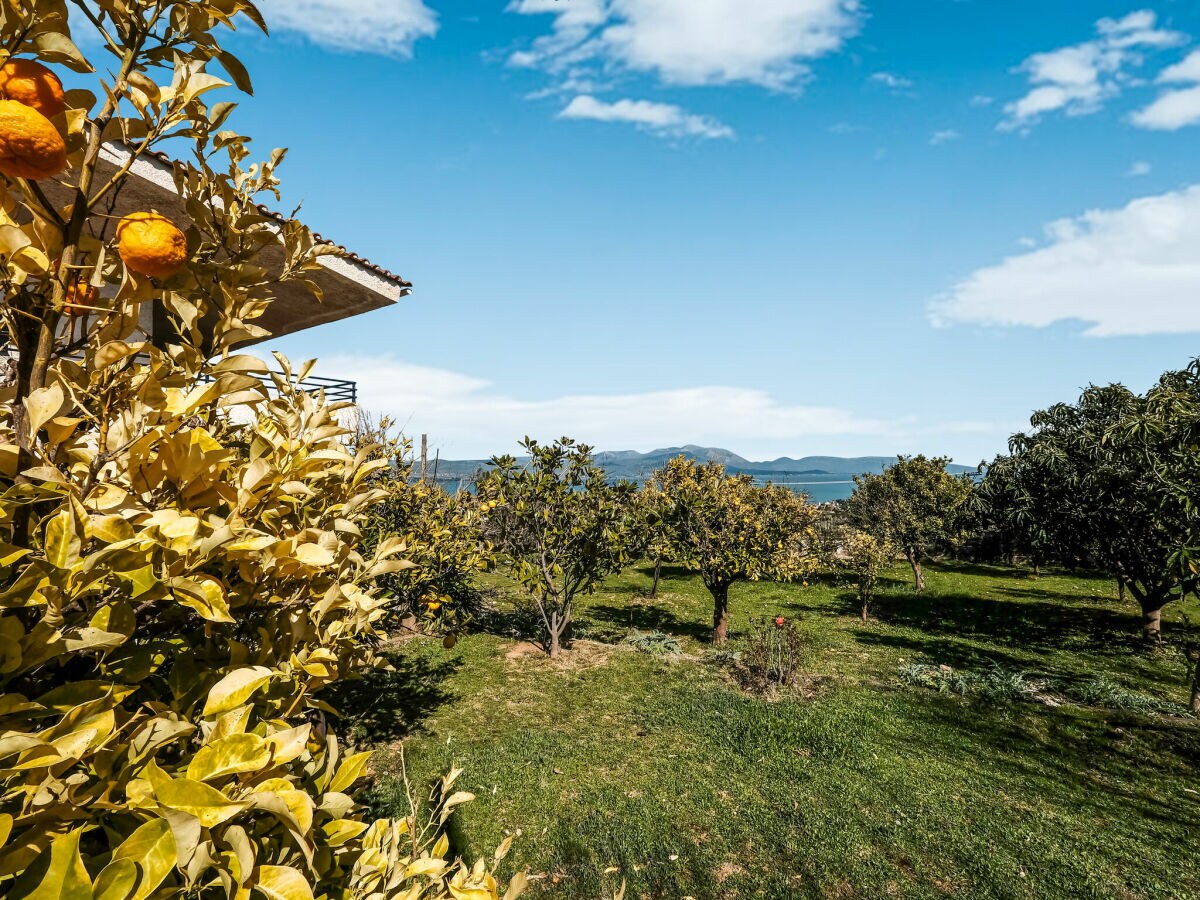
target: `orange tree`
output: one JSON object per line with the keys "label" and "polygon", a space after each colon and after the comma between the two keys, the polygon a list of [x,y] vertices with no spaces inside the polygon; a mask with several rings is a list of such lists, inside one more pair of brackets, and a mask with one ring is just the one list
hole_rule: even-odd
{"label": "orange tree", "polygon": [[[231,348],[264,333],[255,323],[283,281],[307,283],[327,249],[297,222],[279,223],[255,204],[276,195],[278,151],[262,164],[246,167],[247,139],[223,128],[233,104],[206,105],[210,92],[228,85],[207,69],[218,64],[239,88],[250,88],[244,68],[219,42],[219,32],[239,21],[263,26],[258,11],[247,0],[77,0],[69,9],[63,0],[5,0],[0,9],[0,326],[11,363],[0,391],[0,896],[128,900],[184,895],[276,898],[496,897],[497,887],[488,870],[451,865],[436,827],[468,795],[440,785],[434,821],[365,819],[353,796],[371,755],[344,752],[320,694],[331,684],[372,663],[382,606],[372,582],[402,566],[400,540],[383,540],[369,553],[357,541],[365,510],[380,497],[369,481],[379,464],[366,449],[351,451],[335,404],[296,388],[310,367],[267,377],[262,363]],[[174,180],[189,221],[176,223],[143,209],[115,227],[107,213],[121,196],[133,165],[172,136],[192,146],[191,160],[174,164]],[[89,90],[64,91],[54,68],[89,76],[95,68],[71,37],[72,25],[91,32],[81,44],[110,54]],[[157,347],[139,325],[149,306],[178,336]],[[102,149],[119,141],[128,161],[102,170]],[[284,262],[270,271],[260,262],[266,252]]]}
{"label": "orange tree", "polygon": [[729,475],[720,463],[700,464],[680,455],[652,476],[653,489],[661,497],[658,504],[669,539],[671,559],[698,573],[714,599],[712,643],[723,644],[727,638],[729,590],[737,580],[797,579],[811,572],[817,564],[813,547],[816,510],[804,497],[777,485],[756,486],[749,475]]}
{"label": "orange tree", "polygon": [[947,472],[948,457],[932,458],[919,455],[900,458],[882,473],[855,476],[855,491],[846,505],[847,519],[853,526],[895,546],[905,555],[913,572],[915,591],[922,592],[926,586],[922,563],[929,555],[949,550],[966,538],[973,483],[969,475],[955,476]]}
{"label": "orange tree", "polygon": [[889,541],[855,529],[845,529],[834,555],[834,562],[853,578],[860,607],[861,618],[864,623],[869,620],[870,607],[877,593],[880,578],[895,558],[897,550]]}
{"label": "orange tree", "polygon": [[414,479],[411,441],[390,435],[391,423],[386,419],[374,425],[362,414],[356,442],[374,448],[389,464],[374,477],[374,484],[386,492],[386,499],[370,507],[362,534],[368,548],[396,535],[404,542],[407,565],[378,579],[379,590],[385,598],[389,621],[411,626],[415,622],[423,631],[454,635],[468,625],[482,605],[482,597],[473,576],[494,566],[494,554],[481,529],[481,520],[487,504],[465,490],[451,495],[436,484]]}
{"label": "orange tree", "polygon": [[629,561],[638,536],[634,486],[628,482],[610,485],[603,470],[592,463],[591,448],[565,437],[547,446],[527,437],[522,445],[530,455],[526,466],[511,456],[493,458],[492,467],[477,480],[478,497],[489,507],[483,521],[483,531],[512,575],[529,593],[541,619],[546,650],[555,659],[570,636],[575,596],[595,591],[605,577],[621,570]]}

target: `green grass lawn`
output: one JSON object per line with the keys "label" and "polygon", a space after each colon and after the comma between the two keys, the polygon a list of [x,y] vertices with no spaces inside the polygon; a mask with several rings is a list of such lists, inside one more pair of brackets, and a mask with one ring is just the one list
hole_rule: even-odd
{"label": "green grass lawn", "polygon": [[[395,654],[396,672],[357,686],[346,702],[363,742],[393,746],[403,738],[412,782],[426,785],[453,763],[466,768],[458,786],[479,795],[451,819],[453,848],[470,858],[490,852],[509,832],[521,831],[502,873],[525,867],[539,876],[532,897],[606,898],[626,879],[630,898],[824,898],[947,897],[974,898],[1197,898],[1200,890],[1200,724],[1186,718],[1076,705],[966,698],[905,684],[897,674],[908,663],[931,663],[982,671],[996,665],[1070,681],[1102,675],[1132,691],[1181,705],[1186,702],[1185,665],[1178,654],[1140,651],[1136,606],[1119,604],[1110,581],[960,565],[931,568],[928,593],[917,598],[898,568],[867,626],[857,620],[849,590],[830,579],[808,585],[738,584],[732,595],[732,650],[742,645],[749,617],[781,614],[797,620],[804,639],[804,690],[771,700],[749,696],[736,687],[706,644],[711,600],[694,577],[668,569],[658,600],[647,600],[648,571],[631,569],[581,604],[580,633],[586,640],[562,663],[515,653],[513,639],[490,634],[468,635],[449,651],[435,641],[410,641]],[[685,657],[660,659],[619,644],[632,627],[680,636]],[[384,764],[374,797],[382,812],[403,813],[400,788]],[[489,582],[502,609],[516,595],[514,587],[497,578]],[[1177,607],[1165,617],[1168,633],[1180,620]]]}

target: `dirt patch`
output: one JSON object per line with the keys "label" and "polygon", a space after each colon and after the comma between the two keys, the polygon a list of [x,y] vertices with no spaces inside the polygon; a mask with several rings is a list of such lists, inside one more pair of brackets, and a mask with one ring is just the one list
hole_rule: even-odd
{"label": "dirt patch", "polygon": [[505,658],[512,663],[523,663],[538,668],[557,671],[573,671],[600,667],[606,665],[615,649],[612,645],[586,640],[577,640],[572,642],[571,647],[561,652],[559,658],[555,660],[550,659],[543,648],[531,642],[519,642],[508,649],[505,653]]}
{"label": "dirt patch", "polygon": [[717,883],[721,884],[733,877],[744,874],[745,870],[740,866],[731,862],[724,862],[714,871],[714,878]]}
{"label": "dirt patch", "polygon": [[544,655],[544,651],[538,645],[525,641],[514,644],[505,654],[505,658],[509,660],[516,660],[532,656],[540,656]]}

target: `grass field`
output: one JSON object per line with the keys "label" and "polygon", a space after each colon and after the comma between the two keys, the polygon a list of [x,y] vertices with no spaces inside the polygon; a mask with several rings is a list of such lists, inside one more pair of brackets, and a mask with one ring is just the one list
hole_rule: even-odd
{"label": "grass field", "polygon": [[[487,853],[508,833],[521,831],[503,871],[526,867],[539,877],[532,897],[606,898],[626,879],[629,897],[696,898],[1197,898],[1200,890],[1200,724],[1186,717],[1099,706],[941,693],[901,681],[900,670],[914,663],[942,664],[967,672],[1022,672],[1068,685],[1103,678],[1129,692],[1180,708],[1186,700],[1185,665],[1180,655],[1139,650],[1137,607],[1119,604],[1109,581],[964,565],[930,568],[928,593],[917,598],[898,568],[868,625],[857,622],[850,592],[831,578],[810,585],[738,584],[733,590],[733,650],[739,649],[749,617],[780,614],[797,620],[804,639],[802,687],[787,697],[764,699],[744,694],[706,643],[710,600],[695,578],[668,569],[659,599],[647,601],[648,571],[631,568],[581,604],[581,641],[567,660],[554,664],[501,634],[472,634],[447,651],[436,641],[411,641],[395,652],[396,672],[360,685],[345,700],[360,741],[394,747],[403,738],[410,781],[424,786],[453,763],[466,768],[459,785],[479,796],[451,819],[453,848],[469,857]],[[632,627],[679,636],[685,655],[664,660],[620,644]],[[405,812],[394,764],[383,764],[374,797],[382,812]],[[500,608],[507,609],[516,589],[498,579],[488,583]],[[1178,628],[1178,608],[1166,617],[1166,629]]]}

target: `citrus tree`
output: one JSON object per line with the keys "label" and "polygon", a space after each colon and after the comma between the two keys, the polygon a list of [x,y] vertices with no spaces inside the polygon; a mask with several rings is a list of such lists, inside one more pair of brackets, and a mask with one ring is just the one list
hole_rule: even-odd
{"label": "citrus tree", "polygon": [[527,465],[510,456],[497,457],[477,481],[478,497],[488,506],[483,522],[484,533],[513,577],[528,591],[538,611],[544,631],[545,646],[551,658],[557,658],[570,634],[575,596],[593,592],[607,576],[621,570],[630,561],[630,551],[637,541],[634,486],[630,483],[609,484],[604,471],[593,464],[591,448],[566,437],[545,446],[528,437],[521,443],[529,457]]}
{"label": "citrus tree", "polygon": [[366,546],[373,547],[394,536],[402,539],[408,565],[377,580],[391,622],[417,623],[422,630],[455,634],[469,623],[482,600],[473,576],[494,566],[494,553],[480,530],[482,507],[480,500],[465,490],[451,494],[434,484],[414,479],[411,441],[389,435],[390,421],[384,420],[375,426],[362,416],[356,442],[375,448],[388,465],[374,477],[374,484],[386,493],[386,498],[369,509],[363,534]]}
{"label": "citrus tree", "polygon": [[637,496],[640,524],[639,532],[638,553],[648,558],[653,564],[652,586],[648,596],[655,599],[658,595],[663,562],[670,558],[671,550],[670,530],[665,519],[666,499],[658,487],[654,479],[649,479],[642,484]]}
{"label": "citrus tree", "polygon": [[[263,20],[247,0],[77,0],[6,0],[0,7],[0,326],[11,363],[0,396],[0,896],[126,900],[185,895],[273,898],[494,897],[497,884],[482,864],[470,870],[446,861],[447,842],[416,819],[369,821],[353,797],[371,758],[341,746],[322,691],[372,662],[383,606],[372,582],[402,566],[400,540],[383,540],[369,553],[357,541],[365,511],[380,497],[369,481],[381,463],[365,448],[352,452],[336,406],[298,388],[310,365],[268,376],[260,360],[234,352],[236,344],[265,334],[255,323],[282,282],[308,284],[328,249],[296,222],[280,223],[256,204],[276,196],[278,153],[247,167],[248,139],[223,128],[233,105],[207,102],[225,83],[211,68],[248,91],[244,66],[219,43],[222,30]],[[151,209],[111,218],[136,162],[171,138],[191,155],[172,169],[187,221],[173,222]],[[177,336],[156,346],[139,324],[150,309]],[[102,178],[101,150],[115,141],[129,155]],[[437,823],[470,795],[443,789]],[[64,91],[56,71],[71,70],[92,89]],[[108,54],[93,64],[78,45]],[[90,32],[77,45],[71,27]]]}
{"label": "citrus tree", "polygon": [[698,464],[682,455],[669,461],[667,466],[653,474],[654,489],[662,495],[662,516],[669,534],[672,559],[699,574],[714,599],[713,644],[724,643],[728,634],[729,589],[738,580],[776,579],[787,580],[803,577],[817,566],[812,547],[816,510],[803,496],[774,485],[756,486],[749,475],[729,475],[719,463]]}
{"label": "citrus tree", "polygon": [[931,554],[950,549],[967,536],[968,503],[974,485],[968,476],[953,476],[945,470],[950,458],[930,458],[919,455],[900,458],[883,472],[854,476],[855,491],[847,503],[847,519],[856,528],[896,545],[905,556],[913,571],[915,589],[919,593],[926,588],[922,563]]}
{"label": "citrus tree", "polygon": [[835,563],[853,577],[862,621],[869,622],[870,606],[877,594],[879,579],[896,556],[897,550],[889,541],[855,529],[846,529],[835,554]]}

